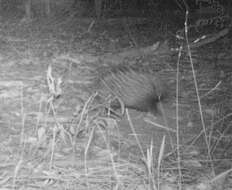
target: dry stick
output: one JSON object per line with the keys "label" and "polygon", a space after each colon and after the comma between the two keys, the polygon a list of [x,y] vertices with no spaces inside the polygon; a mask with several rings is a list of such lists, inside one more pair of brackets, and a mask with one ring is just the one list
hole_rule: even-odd
{"label": "dry stick", "polygon": [[[150,119],[144,118],[144,121],[153,125],[158,128],[162,129],[169,132],[176,133],[176,130],[169,128],[168,127],[167,123],[164,124],[166,125],[162,125],[158,123],[151,121]],[[174,148],[173,151],[175,150]]]}
{"label": "dry stick", "polygon": [[36,133],[38,130],[38,129],[41,119],[40,113],[42,113],[42,100],[40,97],[39,104],[39,108],[38,113],[40,114],[37,114],[37,118],[35,119],[37,119],[35,127],[33,127],[33,129]]}
{"label": "dry stick", "polygon": [[163,136],[162,142],[160,148],[158,159],[158,165],[157,163],[158,173],[157,175],[159,176],[157,177],[158,179],[158,190],[160,189],[160,180],[159,182],[160,178],[160,174],[161,168],[162,159],[164,155],[165,145],[166,140],[166,136]]}
{"label": "dry stick", "polygon": [[226,35],[229,33],[229,29],[226,29],[228,28],[222,30],[216,34],[204,36],[202,36],[207,38],[205,38],[201,40],[202,39],[196,39],[199,40],[201,41],[195,41],[195,42],[190,44],[190,47],[193,48],[201,47],[202,46],[213,42]]}
{"label": "dry stick", "polygon": [[52,99],[47,103],[49,103],[49,107],[48,111],[49,109],[48,115],[51,110],[56,125],[53,128],[52,137],[51,152],[49,167],[49,170],[51,170],[53,166],[54,154],[55,149],[55,145],[57,130],[57,126],[58,128],[57,123],[58,123],[56,119],[56,112],[53,104],[53,100]]}
{"label": "dry stick", "polygon": [[133,124],[129,113],[127,107],[126,109],[126,113],[129,124],[130,127],[132,131],[138,145],[141,152],[142,156],[145,162],[146,159],[145,154],[144,154],[142,146],[139,140],[137,135]]}
{"label": "dry stick", "polygon": [[24,107],[23,88],[23,84],[21,84],[20,87],[20,103],[21,107],[22,127],[20,137],[20,148],[22,149],[20,154],[20,158],[15,167],[14,171],[13,180],[13,185],[12,183],[13,189],[16,189],[16,184],[17,176],[19,172],[19,171],[21,168],[23,161],[23,156],[25,148],[25,141],[24,137],[25,129],[25,120]]}
{"label": "dry stick", "polygon": [[[78,122],[76,130],[74,135],[74,139],[72,144],[73,148],[74,156],[73,154],[74,158],[75,158],[77,138],[80,128],[82,121],[84,121],[84,116],[87,114],[89,106],[94,99],[97,95],[97,93],[91,95],[85,103],[85,104],[82,110],[79,122]],[[86,146],[84,154],[84,158],[85,173],[85,177],[87,188],[88,189],[90,189],[88,178],[88,173],[87,160],[87,156],[89,149],[90,146],[94,135],[95,127],[92,130]]]}
{"label": "dry stick", "polygon": [[214,91],[217,90],[220,85],[221,85],[222,81],[220,81],[214,86],[216,87],[214,87],[202,96],[201,95],[201,99],[208,96],[210,94]]}
{"label": "dry stick", "polygon": [[20,87],[20,104],[21,108],[20,112],[21,110],[22,124],[21,136],[20,141],[20,147],[22,147],[22,145],[23,145],[25,141],[24,137],[25,133],[24,135],[25,129],[25,119],[24,108],[24,104],[23,89],[23,84],[21,84]]}
{"label": "dry stick", "polygon": [[[49,110],[48,112],[49,114],[51,110],[52,114],[52,115],[55,122],[55,126],[53,128],[52,142],[51,147],[51,155],[50,159],[49,170],[51,170],[53,166],[54,153],[55,149],[55,145],[57,133],[62,128],[60,124],[57,120],[57,116],[55,107],[54,106],[53,101],[54,97],[51,99],[50,99],[48,103],[49,103],[49,107],[48,111]],[[66,133],[69,137],[71,140],[71,138],[69,134],[69,133],[66,132]]]}
{"label": "dry stick", "polygon": [[[195,143],[200,137],[204,131],[202,130],[198,135],[189,141],[190,142],[191,142],[190,146],[188,147],[191,147],[194,143],[195,145]],[[224,116],[213,124],[215,126],[216,125],[223,120],[227,119],[228,117],[232,116],[232,113],[227,114],[226,116]]]}
{"label": "dry stick", "polygon": [[190,47],[188,36],[188,26],[187,28],[188,16],[189,12],[187,11],[186,10],[185,27],[185,37],[187,45],[187,50],[191,66],[194,81],[194,85],[196,90],[198,104],[200,115],[202,127],[204,132],[205,140],[207,148],[208,155],[210,162],[212,170],[214,172],[212,159],[210,151],[210,147],[207,136],[206,128],[203,115],[201,103],[200,96],[199,94],[197,81],[194,67],[193,62],[192,56],[191,52]]}
{"label": "dry stick", "polygon": [[[154,167],[153,164],[154,166],[153,157],[153,140],[151,140],[150,148],[148,149],[147,150],[146,158],[145,163],[148,175],[148,184],[150,187],[150,188],[155,190],[159,189],[159,171],[158,169],[157,180],[158,178],[157,185],[158,187],[156,188],[155,184],[155,180],[154,175],[152,175],[154,171]],[[159,167],[158,168],[159,170]]]}
{"label": "dry stick", "polygon": [[109,154],[112,165],[113,170],[115,178],[116,178],[117,183],[115,189],[118,190],[122,183],[121,184],[120,180],[116,167],[109,143],[107,142],[107,138],[104,134],[103,130],[101,129],[100,124],[96,121],[94,121],[95,126],[93,128],[90,133],[88,141],[85,149],[84,156],[85,173],[87,189],[90,189],[90,187],[88,179],[88,172],[87,159],[89,150],[94,137],[95,130],[97,127],[100,131],[106,144],[108,151],[109,149]]}
{"label": "dry stick", "polygon": [[[168,121],[167,116],[162,103],[159,103],[159,107],[160,107],[163,118],[164,124],[167,129],[166,129],[167,131],[167,133],[169,137],[172,150],[173,152],[177,149],[174,147],[174,143],[172,137],[171,132],[174,132],[172,131],[177,132],[171,129],[168,129],[169,128],[169,124]],[[158,127],[160,127],[160,125],[155,125]]]}
{"label": "dry stick", "polygon": [[115,165],[113,154],[111,150],[110,145],[105,134],[104,133],[99,124],[96,123],[96,124],[102,135],[108,150],[109,150],[109,154],[111,163],[112,163],[112,167],[115,178],[117,182],[114,189],[116,190],[119,189],[120,185],[121,187],[122,182],[120,180],[119,173],[118,175],[116,164]]}
{"label": "dry stick", "polygon": [[180,138],[179,134],[180,130],[179,123],[179,69],[180,63],[181,53],[183,49],[183,48],[182,44],[179,49],[177,65],[176,80],[176,130],[177,146],[176,148],[177,152],[177,156],[178,172],[179,177],[178,182],[178,186],[180,190],[182,189],[182,178],[181,165],[180,148]]}
{"label": "dry stick", "polygon": [[[126,107],[125,111],[126,109],[127,120],[128,118],[129,125],[135,138],[137,144],[139,148],[142,155],[142,158],[145,163],[146,166],[148,171],[148,176],[149,174],[150,168],[149,168],[147,160],[145,154],[144,154],[142,146],[137,135],[133,124],[128,110]],[[157,190],[156,186],[155,185],[154,180],[151,182],[153,183],[151,187],[152,188],[155,190]],[[150,177],[149,175],[148,177]],[[158,182],[159,184],[159,181]]]}
{"label": "dry stick", "polygon": [[86,101],[81,113],[79,121],[76,128],[74,136],[74,140],[73,140],[74,142],[72,144],[74,149],[76,146],[76,141],[80,128],[81,124],[84,119],[84,117],[88,111],[89,104],[92,102],[97,95],[97,93],[94,94],[88,98],[88,100]]}
{"label": "dry stick", "polygon": [[93,139],[94,137],[95,127],[95,125],[92,129],[87,143],[84,154],[84,159],[85,175],[85,179],[87,187],[88,190],[90,189],[90,187],[88,177],[88,173],[87,158],[89,149]]}

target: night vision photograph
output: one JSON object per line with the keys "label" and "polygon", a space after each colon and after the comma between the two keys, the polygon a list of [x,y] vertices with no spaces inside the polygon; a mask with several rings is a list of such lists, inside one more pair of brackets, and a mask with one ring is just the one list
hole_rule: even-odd
{"label": "night vision photograph", "polygon": [[0,166],[0,190],[232,190],[232,10],[232,0],[0,0]]}

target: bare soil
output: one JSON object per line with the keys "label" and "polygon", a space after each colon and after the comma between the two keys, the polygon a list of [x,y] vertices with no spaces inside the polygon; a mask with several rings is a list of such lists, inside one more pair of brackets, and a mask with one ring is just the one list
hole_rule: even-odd
{"label": "bare soil", "polygon": [[[170,49],[180,47],[169,33],[175,32],[176,28],[172,26],[166,30],[159,22],[145,22],[131,25],[121,20],[110,20],[102,22],[98,22],[91,19],[80,19],[73,17],[28,21],[12,18],[8,19],[2,18],[0,29],[0,125],[1,129],[0,138],[0,158],[2,162],[0,166],[0,184],[5,189],[130,189],[148,189],[150,185],[160,183],[160,189],[177,189],[178,171],[182,173],[183,189],[203,189],[201,185],[214,184],[206,187],[208,189],[224,185],[225,189],[231,182],[231,171],[214,181],[215,177],[222,173],[231,169],[232,157],[231,104],[232,94],[231,88],[232,82],[232,43],[231,32],[215,41],[192,50],[194,69],[194,74],[189,59],[188,51],[182,52],[182,57],[180,61],[179,84],[179,116],[176,115],[176,77],[178,58],[178,53]],[[166,79],[171,97],[161,104],[164,113],[155,115],[130,110],[120,118],[113,119],[99,113],[99,110],[89,110],[92,106],[91,99],[95,92],[89,88],[98,75],[98,70],[102,68],[117,64],[117,62],[140,67],[145,66],[162,75]],[[163,53],[159,48],[157,53],[149,53],[142,56],[135,53],[128,59],[120,59],[123,52],[127,52],[136,49],[149,47],[159,41],[162,45],[166,39],[169,43]],[[198,86],[199,98],[198,100],[194,83],[195,74]],[[181,169],[178,165],[178,154],[181,161]],[[179,131],[176,130],[177,118],[179,125]],[[148,158],[152,158],[150,167]],[[160,170],[160,177],[156,172]]]}

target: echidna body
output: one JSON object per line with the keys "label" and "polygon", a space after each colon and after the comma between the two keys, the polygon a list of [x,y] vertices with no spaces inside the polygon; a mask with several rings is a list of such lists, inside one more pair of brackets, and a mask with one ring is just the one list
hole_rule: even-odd
{"label": "echidna body", "polygon": [[[145,112],[150,112],[155,114],[157,111],[157,104],[164,99],[166,95],[166,91],[164,82],[160,78],[158,75],[152,74],[147,71],[140,71],[133,68],[122,66],[118,66],[110,69],[110,71],[103,72],[99,78],[98,83],[100,84],[99,88],[100,94],[103,97],[110,95],[119,99],[122,101],[125,107]],[[112,106],[115,107],[120,107],[119,101],[113,101]]]}

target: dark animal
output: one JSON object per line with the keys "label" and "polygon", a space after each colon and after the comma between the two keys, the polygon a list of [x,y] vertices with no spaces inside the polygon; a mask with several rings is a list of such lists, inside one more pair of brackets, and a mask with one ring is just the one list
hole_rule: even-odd
{"label": "dark animal", "polygon": [[102,99],[110,96],[112,101],[110,106],[113,108],[119,108],[123,105],[120,102],[123,102],[123,104],[126,108],[129,108],[144,112],[150,112],[156,115],[160,110],[157,109],[157,105],[166,98],[167,94],[167,89],[165,84],[162,80],[159,75],[151,73],[147,71],[140,71],[134,68],[122,66],[116,66],[105,72],[100,72],[100,76],[97,81],[99,90],[99,94]]}

